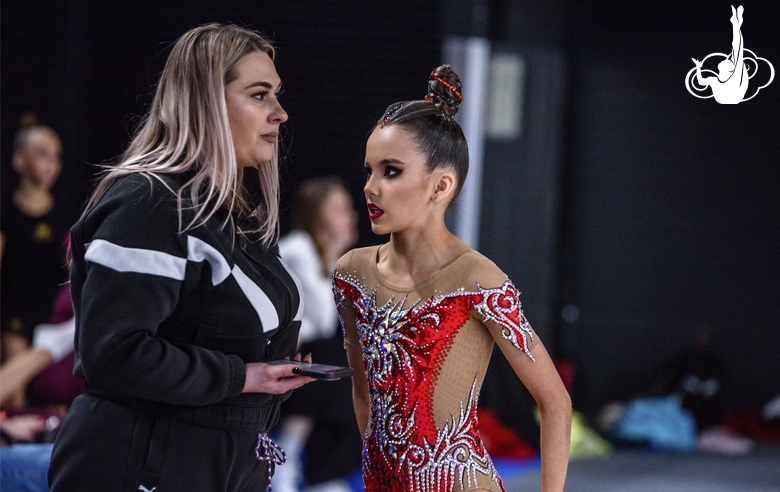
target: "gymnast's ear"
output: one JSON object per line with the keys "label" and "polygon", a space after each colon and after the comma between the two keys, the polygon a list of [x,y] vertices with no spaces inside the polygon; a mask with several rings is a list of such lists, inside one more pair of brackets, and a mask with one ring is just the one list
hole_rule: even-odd
{"label": "gymnast's ear", "polygon": [[437,203],[447,205],[452,201],[457,185],[457,179],[453,170],[448,167],[442,167],[434,170],[434,185],[435,183],[433,194]]}

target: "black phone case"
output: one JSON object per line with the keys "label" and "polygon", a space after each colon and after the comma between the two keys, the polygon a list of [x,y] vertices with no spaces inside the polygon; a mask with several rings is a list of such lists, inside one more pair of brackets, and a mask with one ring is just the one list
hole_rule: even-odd
{"label": "black phone case", "polygon": [[280,360],[267,361],[268,364],[276,365],[289,364],[298,366],[302,371],[298,374],[319,379],[330,380],[334,380],[353,375],[353,368],[323,364],[310,363],[284,359]]}

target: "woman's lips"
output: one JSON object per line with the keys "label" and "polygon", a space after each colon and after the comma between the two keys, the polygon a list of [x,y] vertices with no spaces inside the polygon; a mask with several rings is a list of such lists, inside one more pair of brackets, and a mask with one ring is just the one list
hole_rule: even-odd
{"label": "woman's lips", "polygon": [[266,134],[262,135],[262,138],[267,141],[271,143],[276,143],[276,142],[278,138],[278,133],[268,133],[270,134]]}
{"label": "woman's lips", "polygon": [[384,214],[384,211],[375,205],[371,203],[367,204],[369,214],[369,218],[372,220],[378,219],[380,217]]}

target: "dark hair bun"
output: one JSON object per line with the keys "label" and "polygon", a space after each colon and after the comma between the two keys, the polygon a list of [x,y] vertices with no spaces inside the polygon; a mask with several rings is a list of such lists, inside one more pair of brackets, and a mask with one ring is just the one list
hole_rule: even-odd
{"label": "dark hair bun", "polygon": [[463,98],[462,93],[462,85],[459,78],[450,65],[441,65],[431,72],[428,83],[428,91],[425,99],[434,104],[444,112],[450,118],[454,117]]}
{"label": "dark hair bun", "polygon": [[25,111],[21,116],[18,123],[18,127],[20,130],[23,129],[32,128],[40,125],[40,122],[38,116],[35,112],[31,111]]}

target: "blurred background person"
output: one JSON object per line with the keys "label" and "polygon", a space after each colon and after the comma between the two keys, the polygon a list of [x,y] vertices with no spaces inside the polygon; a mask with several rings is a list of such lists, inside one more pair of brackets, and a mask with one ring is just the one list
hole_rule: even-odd
{"label": "blurred background person", "polygon": [[[333,301],[332,274],[337,259],[358,241],[357,225],[358,217],[348,190],[341,180],[335,177],[322,177],[305,180],[296,188],[291,206],[291,231],[279,241],[280,254],[300,281],[304,305],[304,310],[299,339],[300,353],[312,354],[318,362],[346,366],[347,362],[343,347],[343,337],[338,327],[338,315]],[[280,467],[274,486],[278,492],[296,492],[303,483],[312,491],[350,491],[343,478],[359,468],[361,444],[351,405],[351,382],[346,378],[325,384],[309,385],[298,390],[283,406],[284,423],[281,427],[280,444],[287,451],[288,462]]]}
{"label": "blurred background person", "polygon": [[84,391],[84,381],[73,374],[74,358],[73,343],[75,328],[75,320],[69,284],[64,284],[58,291],[49,323],[35,326],[31,346],[20,352],[0,366],[0,403],[4,408],[20,394],[24,396],[23,405],[1,412],[0,420],[0,483],[4,489],[31,492],[48,492],[47,475],[53,442],[73,400]]}
{"label": "blurred background person", "polygon": [[[73,341],[75,329],[75,319],[73,311],[69,284],[65,284],[60,289],[55,300],[54,307],[49,323],[39,324],[34,329],[33,339],[30,347],[20,352],[0,366],[0,403],[9,415],[32,413],[63,419],[74,399],[84,391],[84,381],[73,375],[74,357]],[[8,404],[20,393],[24,394],[23,406],[12,407]]]}
{"label": "blurred background person", "polygon": [[337,259],[357,242],[357,216],[352,199],[346,187],[340,179],[335,177],[324,177],[303,181],[295,190],[291,211],[291,231],[279,241],[280,254],[300,280],[305,302],[303,317],[299,334],[299,344],[303,346],[313,341],[331,338],[336,334],[338,326],[337,312],[333,304],[331,277]]}
{"label": "blurred background person", "polygon": [[[56,200],[53,190],[62,170],[61,156],[62,150],[60,138],[53,129],[40,123],[35,114],[27,112],[22,117],[13,142],[12,167],[19,179],[12,191],[3,194],[0,206],[0,322],[2,334],[2,361],[7,360],[28,348],[32,339],[34,326],[49,321],[53,304],[60,285],[67,281],[67,272],[63,246],[67,234],[76,214],[66,205]],[[18,407],[23,404],[21,393],[16,398],[6,402],[6,406]]]}

